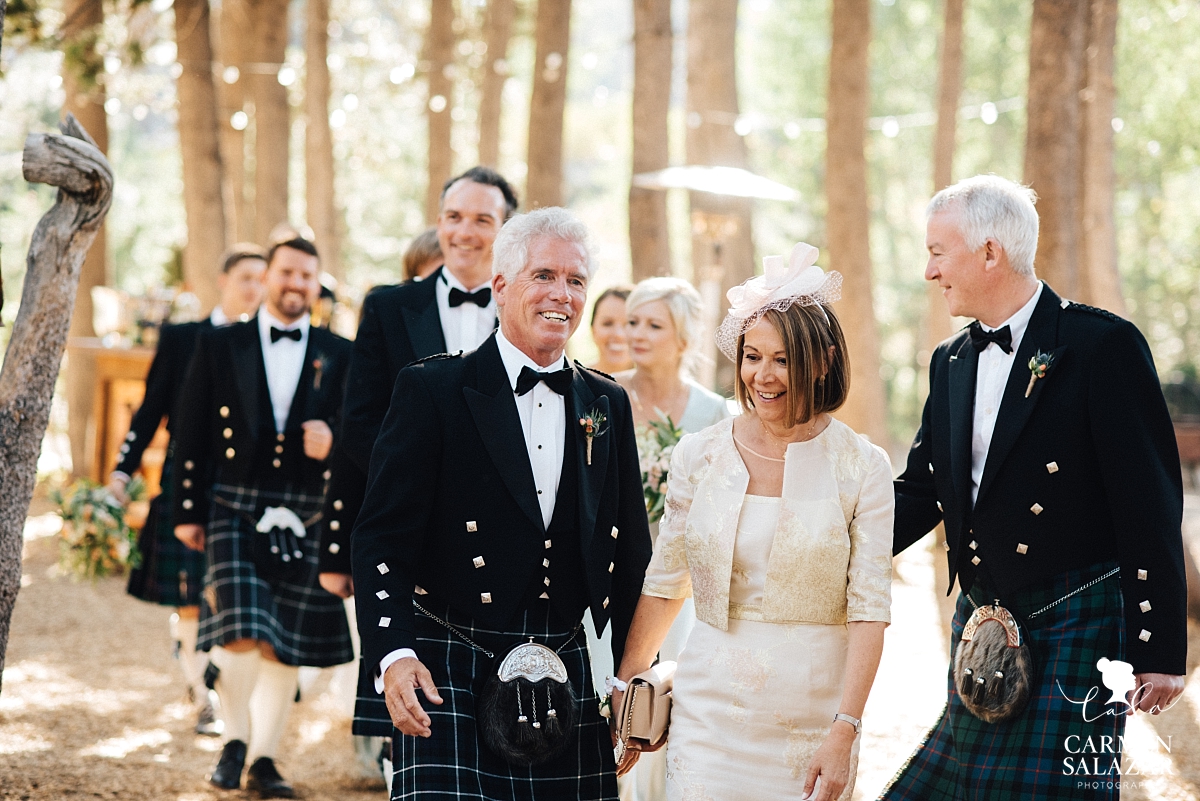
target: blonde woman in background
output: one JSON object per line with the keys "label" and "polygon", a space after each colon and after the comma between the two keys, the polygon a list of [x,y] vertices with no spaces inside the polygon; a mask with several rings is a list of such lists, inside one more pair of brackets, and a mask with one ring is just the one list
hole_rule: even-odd
{"label": "blonde woman in background", "polygon": [[[626,301],[627,333],[633,369],[613,376],[629,392],[639,444],[639,454],[645,462],[653,435],[650,424],[666,417],[685,433],[696,433],[730,416],[726,399],[700,385],[689,376],[689,369],[696,358],[702,329],[703,304],[699,293],[688,281],[672,277],[656,277],[639,282]],[[666,754],[664,750],[643,756],[630,773],[619,781],[622,801],[663,801],[666,797]],[[695,623],[693,602],[688,598],[658,651],[661,660],[677,660]],[[658,522],[651,522],[651,538],[657,538]],[[615,672],[606,665],[607,676]]]}
{"label": "blonde woman in background", "polygon": [[626,285],[619,285],[609,288],[599,295],[593,307],[590,327],[593,341],[597,347],[599,359],[589,367],[610,375],[628,370],[633,366],[629,353],[628,337],[626,329],[627,321],[627,300],[634,287]]}

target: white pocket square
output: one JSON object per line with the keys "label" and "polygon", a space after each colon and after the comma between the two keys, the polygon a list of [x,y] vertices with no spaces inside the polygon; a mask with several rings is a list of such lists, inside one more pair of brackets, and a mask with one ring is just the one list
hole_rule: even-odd
{"label": "white pocket square", "polygon": [[285,507],[267,507],[256,526],[258,532],[265,533],[274,528],[290,529],[298,538],[305,538],[305,528],[300,518],[291,510]]}

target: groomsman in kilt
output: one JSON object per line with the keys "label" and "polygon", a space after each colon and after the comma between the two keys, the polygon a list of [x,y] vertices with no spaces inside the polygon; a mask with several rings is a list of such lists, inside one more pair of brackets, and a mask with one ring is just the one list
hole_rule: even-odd
{"label": "groomsman in kilt", "polygon": [[[585,226],[562,208],[544,208],[512,219],[495,238],[492,287],[500,312],[500,329],[472,354],[431,358],[402,369],[372,457],[367,493],[353,536],[353,570],[364,656],[396,726],[393,799],[615,799],[617,795],[610,730],[599,714],[580,620],[589,607],[599,632],[612,622],[614,656],[618,663],[651,551],[629,400],[620,385],[563,358],[567,340],[579,324],[594,263]],[[532,642],[556,652],[576,702],[545,704],[554,681],[546,678],[510,710],[487,715],[488,698],[510,698],[516,685],[498,683],[497,665],[512,646]],[[541,729],[566,731],[550,721],[578,719],[559,745],[531,763],[513,757],[522,736],[537,740]]]}
{"label": "groomsman in kilt", "polygon": [[[1181,472],[1173,430],[1147,343],[1135,326],[1113,314],[1062,299],[1034,274],[1038,224],[1032,191],[996,176],[978,176],[938,192],[928,207],[926,279],[939,282],[952,314],[977,320],[937,348],[930,363],[930,395],[904,472],[896,482],[895,551],[902,551],[944,521],[951,588],[957,576],[961,590],[952,629],[948,706],[919,749],[883,793],[883,799],[1002,801],[1018,798],[1119,798],[1121,745],[1126,715],[1138,710],[1155,715],[1175,702],[1184,687],[1186,631]],[[956,689],[953,659],[969,652],[963,630],[974,609],[997,602],[1013,614],[1032,655],[1032,672],[981,670],[962,680],[981,690],[964,701]],[[1137,690],[1112,703],[1100,672],[1116,660],[1131,664]],[[994,715],[973,700],[1028,680],[1030,699]],[[973,715],[966,702],[994,723]]]}
{"label": "groomsman in kilt", "polygon": [[[493,243],[503,224],[519,205],[515,192],[501,175],[486,167],[475,167],[445,182],[436,229],[444,264],[425,280],[378,288],[366,297],[351,359],[341,429],[331,462],[332,476],[325,511],[326,524],[321,550],[321,586],[344,599],[352,596],[350,534],[362,503],[372,448],[390,403],[397,373],[410,362],[437,354],[474,351],[496,328],[495,304],[490,287]],[[382,699],[371,686],[369,669],[360,670],[360,685],[353,725],[355,735],[391,737],[392,723]]]}
{"label": "groomsman in kilt", "polygon": [[353,659],[346,616],[341,602],[319,587],[317,553],[328,458],[343,396],[351,343],[310,323],[309,309],[320,293],[318,252],[309,240],[294,238],[274,245],[268,254],[265,304],[254,319],[215,330],[199,340],[178,405],[173,499],[176,536],[191,548],[205,551],[208,562],[201,612],[199,645],[220,671],[215,687],[221,700],[226,742],[210,781],[223,789],[238,789],[247,753],[251,760],[246,787],[265,797],[293,797],[293,789],[278,773],[274,760],[296,690],[298,666],[330,667]]}
{"label": "groomsman in kilt", "polygon": [[[143,454],[165,416],[168,434],[175,430],[174,409],[198,338],[213,329],[254,314],[262,300],[266,252],[256,245],[244,243],[233,246],[225,255],[218,280],[221,298],[209,317],[199,322],[163,326],[146,381],[146,389],[142,404],[133,417],[108,485],[111,492],[124,502],[127,498],[125,490],[132,476],[141,466]],[[177,644],[179,662],[198,712],[197,734],[219,735],[220,729],[204,681],[204,664],[197,654],[199,598],[205,567],[203,553],[186,548],[173,534],[171,491],[174,443],[171,439],[161,473],[161,493],[153,499],[137,545],[142,556],[141,565],[131,571],[127,591],[142,600],[178,609],[172,617],[172,638]]]}

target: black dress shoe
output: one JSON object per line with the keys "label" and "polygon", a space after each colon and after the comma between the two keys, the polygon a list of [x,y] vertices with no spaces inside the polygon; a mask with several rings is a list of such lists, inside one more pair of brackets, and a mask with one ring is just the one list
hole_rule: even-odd
{"label": "black dress shoe", "polygon": [[292,786],[284,780],[276,768],[272,759],[268,757],[259,757],[250,767],[247,774],[246,789],[256,791],[261,798],[294,798],[295,794]]}
{"label": "black dress shoe", "polygon": [[219,788],[231,790],[240,788],[242,770],[244,766],[247,750],[246,744],[240,740],[230,740],[223,748],[219,761],[207,781]]}

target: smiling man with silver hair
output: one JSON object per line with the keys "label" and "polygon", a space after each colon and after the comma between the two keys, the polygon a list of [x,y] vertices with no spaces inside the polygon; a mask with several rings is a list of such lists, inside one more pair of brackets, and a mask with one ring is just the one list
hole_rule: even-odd
{"label": "smiling man with silver hair", "polygon": [[[944,521],[949,587],[960,586],[951,642],[952,663],[947,707],[927,738],[881,797],[916,800],[1047,798],[1118,798],[1120,791],[1120,753],[1103,753],[1082,772],[1072,742],[1119,743],[1127,712],[1159,714],[1182,693],[1187,642],[1180,466],[1174,434],[1147,342],[1134,325],[1106,311],[1062,299],[1035,275],[1038,222],[1032,190],[997,176],[976,176],[939,192],[928,205],[926,278],[941,286],[950,314],[976,320],[936,348],[931,360],[929,395],[905,470],[896,483],[895,551],[899,553]],[[1118,661],[1131,664],[1138,689],[1113,706],[1101,702],[1102,669]]]}
{"label": "smiling man with silver hair", "polygon": [[612,743],[592,685],[581,619],[588,608],[599,631],[612,622],[614,658],[619,661],[651,551],[630,407],[621,386],[564,358],[566,342],[580,323],[594,262],[585,225],[564,209],[546,208],[512,218],[494,240],[492,289],[499,311],[500,329],[471,354],[426,359],[401,370],[371,461],[367,494],[354,532],[352,557],[364,658],[375,670],[375,689],[383,694],[395,726],[393,798],[617,799]]}

